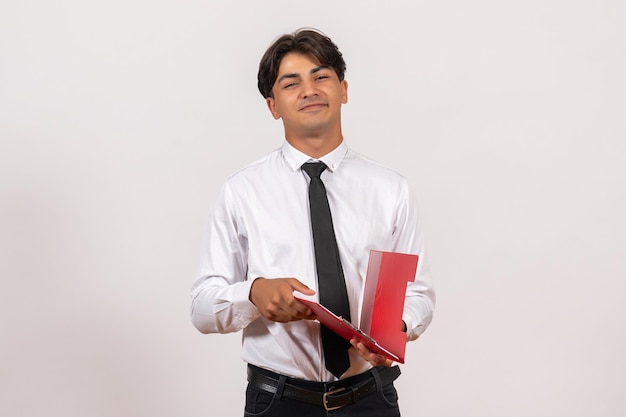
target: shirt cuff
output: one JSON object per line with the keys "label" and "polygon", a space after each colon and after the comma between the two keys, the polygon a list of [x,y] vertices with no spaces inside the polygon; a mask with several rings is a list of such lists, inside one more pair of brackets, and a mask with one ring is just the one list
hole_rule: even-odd
{"label": "shirt cuff", "polygon": [[402,318],[406,325],[407,329],[407,341],[411,341],[417,339],[421,334],[424,330],[424,326],[421,324],[416,324],[416,321],[410,315],[404,314]]}
{"label": "shirt cuff", "polygon": [[251,322],[260,317],[261,315],[257,307],[249,300],[250,290],[254,280],[248,280],[250,281],[245,281],[235,286],[231,301],[234,309],[237,313],[236,321],[243,327],[247,326]]}

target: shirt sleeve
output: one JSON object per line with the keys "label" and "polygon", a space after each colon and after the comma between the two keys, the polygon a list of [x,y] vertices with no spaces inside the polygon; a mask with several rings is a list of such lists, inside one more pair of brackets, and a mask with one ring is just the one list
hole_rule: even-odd
{"label": "shirt sleeve", "polygon": [[248,251],[245,231],[236,214],[236,207],[226,182],[220,192],[210,214],[202,248],[200,270],[199,275],[193,284],[191,294],[191,319],[195,327],[202,333],[227,333],[239,331],[261,316],[259,310],[248,300],[252,281],[246,281],[247,264],[246,260]]}
{"label": "shirt sleeve", "polygon": [[416,204],[407,183],[405,183],[399,203],[396,227],[394,231],[394,250],[400,252],[418,254],[418,263],[415,281],[408,283],[403,315],[403,320],[407,327],[407,341],[415,340],[423,333],[432,321],[436,298],[424,245],[424,237],[419,222]]}

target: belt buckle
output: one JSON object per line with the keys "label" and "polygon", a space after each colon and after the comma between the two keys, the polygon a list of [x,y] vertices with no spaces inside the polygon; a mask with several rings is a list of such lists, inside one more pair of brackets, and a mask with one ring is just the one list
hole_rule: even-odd
{"label": "belt buckle", "polygon": [[328,395],[331,395],[346,391],[346,387],[342,387],[331,391],[325,392],[323,395],[323,405],[326,411],[330,411],[342,408],[343,407],[348,404],[345,404],[333,407],[329,407],[328,402]]}

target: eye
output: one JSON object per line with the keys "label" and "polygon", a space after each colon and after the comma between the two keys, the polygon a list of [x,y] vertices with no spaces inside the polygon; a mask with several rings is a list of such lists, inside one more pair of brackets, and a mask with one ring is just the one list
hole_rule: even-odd
{"label": "eye", "polygon": [[320,75],[316,77],[316,80],[323,80],[329,78],[329,76],[327,75]]}
{"label": "eye", "polygon": [[292,83],[288,83],[283,86],[284,89],[287,89],[293,87],[297,85],[297,82],[290,82]]}

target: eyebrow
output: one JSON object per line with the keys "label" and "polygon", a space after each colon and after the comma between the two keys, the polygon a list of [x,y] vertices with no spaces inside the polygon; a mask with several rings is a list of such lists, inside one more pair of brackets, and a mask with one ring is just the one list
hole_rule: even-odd
{"label": "eyebrow", "polygon": [[[279,78],[276,82],[278,83],[286,79],[289,79],[300,78],[300,75],[297,73],[287,73],[289,74],[285,74]],[[311,75],[325,69],[328,69],[330,67],[327,65],[321,65],[319,66],[314,68],[309,72]]]}

